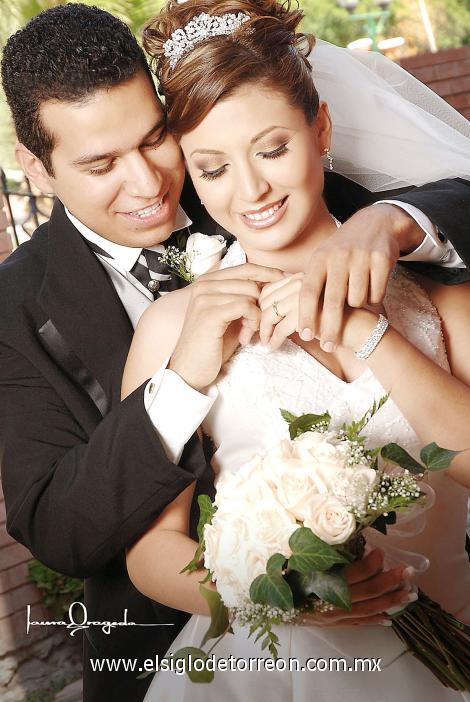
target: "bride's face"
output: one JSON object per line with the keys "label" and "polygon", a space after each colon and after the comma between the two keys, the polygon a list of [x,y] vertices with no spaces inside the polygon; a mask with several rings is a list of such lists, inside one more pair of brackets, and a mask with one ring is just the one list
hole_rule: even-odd
{"label": "bride's face", "polygon": [[323,185],[322,153],[329,144],[331,126],[326,105],[322,104],[314,122],[309,125],[302,110],[292,107],[285,95],[250,85],[242,88],[228,99],[218,103],[195,129],[181,138],[181,145],[189,171],[199,196],[211,216],[228,231],[235,235],[246,250],[281,250],[311,230],[320,207]]}

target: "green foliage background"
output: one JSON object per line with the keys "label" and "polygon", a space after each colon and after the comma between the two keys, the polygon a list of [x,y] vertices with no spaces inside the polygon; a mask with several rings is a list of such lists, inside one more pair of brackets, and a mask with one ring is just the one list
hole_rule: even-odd
{"label": "green foliage background", "polygon": [[[312,32],[317,36],[342,46],[355,39],[365,35],[364,28],[360,21],[351,22],[347,11],[339,6],[336,0],[299,0],[306,14],[304,29]],[[470,43],[470,0],[426,0],[439,49],[457,47]],[[387,25],[386,36],[391,37],[400,35],[406,37],[406,53],[410,54],[428,51],[426,39],[419,11],[418,0],[392,0],[390,5],[391,15]],[[9,35],[42,10],[64,3],[60,0],[0,0],[0,43],[2,47]],[[163,4],[163,0],[82,0],[85,4],[96,5],[120,17],[138,34],[147,20],[155,14]],[[0,166],[15,168],[13,152],[14,134],[4,98],[0,91]],[[375,0],[360,0],[356,12],[378,10]]]}

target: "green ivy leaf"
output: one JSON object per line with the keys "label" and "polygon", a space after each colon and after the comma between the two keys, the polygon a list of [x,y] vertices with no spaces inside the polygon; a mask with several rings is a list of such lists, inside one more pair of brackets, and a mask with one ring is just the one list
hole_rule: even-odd
{"label": "green ivy leaf", "polygon": [[396,464],[405,469],[409,470],[411,474],[417,475],[425,472],[425,467],[415,460],[410,454],[397,444],[392,442],[382,447],[381,452],[381,456],[386,460]]}
{"label": "green ivy leaf", "polygon": [[315,571],[307,575],[302,575],[302,586],[307,595],[313,593],[323,600],[335,606],[351,612],[352,606],[350,588],[344,575],[339,572],[323,572]]}
{"label": "green ivy leaf", "polygon": [[319,425],[329,425],[331,418],[330,413],[326,412],[320,415],[314,414],[305,414],[298,417],[292,422],[289,425],[290,438],[294,439],[306,432],[314,429]]}
{"label": "green ivy leaf", "polygon": [[192,560],[180,571],[180,573],[189,572],[194,572],[202,568],[203,562],[203,556],[205,547],[203,534],[205,525],[210,524],[217,509],[208,495],[202,494],[198,496],[198,503],[200,514],[197,529],[199,543]]}
{"label": "green ivy leaf", "polygon": [[286,611],[294,607],[292,592],[288,584],[281,575],[274,571],[258,576],[252,583],[250,587],[250,596],[253,602],[278,607]]}
{"label": "green ivy leaf", "polygon": [[192,682],[197,683],[208,683],[213,681],[214,677],[214,671],[210,671],[205,667],[201,670],[195,670],[189,667],[189,661],[191,656],[191,661],[198,660],[208,661],[206,652],[199,648],[189,646],[178,650],[173,656],[173,660],[183,659],[186,661],[185,670],[186,673]]}
{"label": "green ivy leaf", "polygon": [[212,579],[212,575],[211,571],[208,570],[204,578],[200,582],[200,584],[204,584],[211,580]]}
{"label": "green ivy leaf", "polygon": [[209,496],[205,494],[198,495],[198,504],[200,512],[200,515],[197,527],[197,533],[200,542],[203,538],[204,528],[206,524],[210,524],[215,513],[217,509]]}
{"label": "green ivy leaf", "polygon": [[336,564],[346,564],[349,562],[335,548],[327,544],[316,536],[309,528],[301,527],[290,536],[289,543],[292,551],[292,555],[289,559],[289,567],[292,569],[304,574],[309,574],[313,571],[326,571]]}
{"label": "green ivy leaf", "polygon": [[284,420],[289,424],[293,422],[297,419],[297,415],[295,415],[286,410],[282,409],[280,409],[281,414]]}
{"label": "green ivy leaf", "polygon": [[187,572],[194,572],[201,569],[203,564],[204,542],[198,544],[198,545],[193,558],[180,572],[180,574]]}
{"label": "green ivy leaf", "polygon": [[204,646],[209,639],[217,638],[226,632],[229,626],[228,611],[221,598],[218,592],[207,588],[200,584],[199,589],[200,593],[206,600],[209,607],[211,618],[211,622],[209,627],[204,636],[201,646]]}
{"label": "green ivy leaf", "polygon": [[455,451],[441,448],[434,442],[424,446],[420,453],[420,457],[428,471],[439,471],[448,468],[455,456],[462,452],[460,451]]}
{"label": "green ivy leaf", "polygon": [[282,575],[282,570],[287,560],[285,556],[279,553],[276,553],[270,557],[267,563],[266,570],[268,574],[277,574]]}

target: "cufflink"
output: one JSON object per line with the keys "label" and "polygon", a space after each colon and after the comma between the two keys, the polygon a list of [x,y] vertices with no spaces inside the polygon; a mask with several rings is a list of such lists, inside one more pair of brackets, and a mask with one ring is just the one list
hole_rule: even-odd
{"label": "cufflink", "polygon": [[158,291],[160,286],[160,284],[158,280],[150,280],[147,286],[150,292],[154,293]]}

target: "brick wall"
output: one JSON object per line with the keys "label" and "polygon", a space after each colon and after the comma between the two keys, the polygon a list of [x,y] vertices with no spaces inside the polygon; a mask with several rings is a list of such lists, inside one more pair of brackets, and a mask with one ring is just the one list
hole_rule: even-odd
{"label": "brick wall", "polygon": [[15,541],[7,534],[5,526],[5,507],[3,495],[0,488],[0,699],[4,702],[26,702],[30,699],[45,699],[44,694],[48,691],[60,689],[71,680],[77,678],[81,672],[81,650],[79,637],[72,639],[65,630],[58,630],[52,627],[33,627],[26,634],[26,606],[31,604],[31,618],[38,621],[50,621],[54,617],[40,604],[40,592],[28,578],[28,563],[31,559],[31,555],[25,547]]}
{"label": "brick wall", "polygon": [[429,53],[400,60],[401,66],[427,85],[468,119],[470,119],[470,45],[461,48]]}

